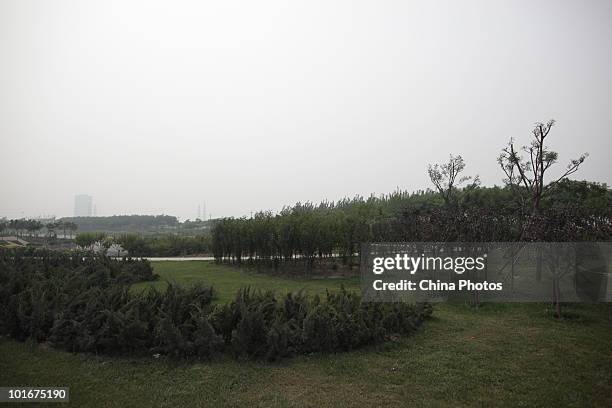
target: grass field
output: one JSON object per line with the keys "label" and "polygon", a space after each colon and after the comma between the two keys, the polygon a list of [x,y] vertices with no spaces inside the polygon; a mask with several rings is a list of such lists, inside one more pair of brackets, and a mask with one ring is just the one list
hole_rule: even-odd
{"label": "grass field", "polygon": [[[51,349],[45,345],[21,343],[6,339],[0,339],[0,386],[71,386],[71,405],[92,407],[157,406],[199,407],[204,406],[332,406],[336,407],[385,406],[612,406],[612,304],[568,306],[567,310],[574,318],[557,321],[546,314],[546,306],[541,304],[511,305],[489,304],[477,309],[461,305],[440,304],[435,307],[434,316],[414,336],[349,353],[301,356],[276,363],[236,361],[224,356],[211,362],[199,363],[150,358],[111,357],[69,353]],[[221,300],[230,299],[237,287],[247,285],[284,291],[304,287],[313,292],[339,287],[340,283],[355,288],[359,283],[354,279],[341,279],[298,281],[245,273],[225,267],[192,263],[155,263],[155,269],[164,277],[186,282],[203,280],[217,287]]]}
{"label": "grass field", "polygon": [[160,280],[155,282],[147,282],[134,285],[134,290],[141,290],[149,286],[163,288],[169,282],[181,284],[193,284],[197,282],[213,286],[217,293],[217,302],[224,302],[233,300],[238,289],[245,286],[266,290],[273,290],[279,294],[302,289],[311,294],[320,293],[325,293],[326,289],[337,290],[343,285],[348,289],[359,289],[360,281],[358,276],[352,277],[316,278],[310,279],[281,277],[247,271],[206,261],[157,261],[152,263],[156,273],[160,275]]}

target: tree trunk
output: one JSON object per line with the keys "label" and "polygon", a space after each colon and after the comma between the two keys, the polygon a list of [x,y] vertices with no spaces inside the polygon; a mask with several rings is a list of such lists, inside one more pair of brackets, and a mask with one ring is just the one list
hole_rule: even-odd
{"label": "tree trunk", "polygon": [[542,248],[539,244],[537,251],[537,255],[536,274],[536,278],[537,282],[541,282],[542,278],[543,258],[543,253]]}
{"label": "tree trunk", "polygon": [[555,309],[556,316],[557,318],[561,318],[560,305],[560,294],[558,278],[557,276],[554,276],[553,281],[553,302]]}

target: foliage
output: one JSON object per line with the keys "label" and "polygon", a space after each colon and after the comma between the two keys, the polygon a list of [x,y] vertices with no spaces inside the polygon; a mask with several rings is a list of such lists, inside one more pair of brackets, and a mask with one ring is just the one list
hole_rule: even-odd
{"label": "foliage", "polygon": [[39,220],[22,218],[23,219],[14,219],[8,220],[4,219],[0,220],[0,234],[5,231],[19,236],[38,237],[43,229],[47,230],[45,234],[48,238],[56,238],[58,231],[62,231],[62,237],[65,238],[74,234],[77,229],[76,224],[66,221],[50,221],[45,223]]}
{"label": "foliage", "polygon": [[342,289],[339,293],[327,293],[324,298],[307,296],[301,292],[278,297],[271,291],[264,292],[246,288],[239,290],[233,301],[222,305],[212,305],[215,294],[212,288],[201,285],[183,287],[169,284],[165,291],[153,289],[140,292],[131,292],[127,283],[156,277],[143,272],[151,266],[145,261],[126,260],[118,261],[86,253],[78,256],[68,254],[30,251],[0,252],[0,332],[21,340],[47,341],[56,346],[67,350],[106,353],[157,353],[177,357],[209,358],[225,349],[237,357],[263,358],[272,360],[296,354],[348,350],[382,341],[387,336],[412,332],[433,311],[429,305],[362,303],[359,295]]}
{"label": "foliage", "polygon": [[180,256],[202,254],[210,252],[210,237],[207,235],[185,236],[171,235],[150,236],[133,234],[123,234],[114,239],[132,256],[158,256],[162,257],[167,256]]}
{"label": "foliage", "polygon": [[498,158],[498,162],[506,177],[504,181],[520,198],[525,205],[529,204],[533,213],[539,212],[542,198],[558,183],[579,170],[580,165],[587,159],[589,153],[584,153],[577,158],[571,160],[562,174],[552,181],[547,183],[545,179],[547,172],[558,160],[558,153],[549,149],[544,143],[556,121],[552,119],[545,123],[536,123],[532,131],[533,138],[529,146],[524,146],[519,149],[528,156],[523,158],[511,139]]}
{"label": "foliage", "polygon": [[[462,184],[472,179],[472,176],[459,176],[465,168],[465,162],[461,155],[454,156],[451,154],[447,163],[440,164],[428,165],[428,174],[432,183],[447,205],[455,204],[454,200],[456,196],[456,189]],[[472,182],[472,186],[475,186],[479,184],[479,177],[475,176]]]}
{"label": "foliage", "polygon": [[118,216],[98,217],[66,217],[61,219],[62,222],[71,222],[77,225],[80,231],[89,232],[97,231],[114,232],[141,232],[155,230],[162,230],[178,226],[179,223],[176,217],[167,215],[116,215]]}
{"label": "foliage", "polygon": [[244,288],[239,291],[234,301],[229,304],[217,306],[211,315],[211,322],[235,355],[241,356],[262,357],[272,360],[295,354],[349,350],[384,340],[386,336],[394,334],[408,334],[415,330],[423,320],[431,315],[432,309],[429,304],[410,305],[406,304],[364,303],[358,294],[343,289],[337,293],[328,293],[322,300],[318,295],[311,298],[300,292],[296,294],[289,293],[279,300],[272,292],[255,291],[249,288]]}
{"label": "foliage", "polygon": [[473,185],[460,190],[453,190],[453,199],[456,205],[448,206],[440,195],[431,191],[412,194],[399,191],[386,196],[365,198],[360,197],[335,203],[323,202],[318,205],[307,203],[284,208],[280,213],[261,212],[250,218],[228,218],[217,220],[212,229],[212,252],[217,260],[238,263],[255,262],[277,266],[286,262],[302,263],[307,272],[316,260],[339,256],[345,262],[360,251],[359,244],[365,242],[436,241],[442,242],[455,241],[477,242],[545,239],[553,241],[582,240],[609,240],[612,236],[612,192],[607,186],[595,183],[563,180],[550,189],[543,200],[537,217],[532,216],[529,208],[525,208],[510,187],[481,187]]}
{"label": "foliage", "polygon": [[93,250],[95,244],[102,246],[108,236],[102,232],[85,232],[77,234],[75,239],[75,243],[80,247],[84,249],[88,249]]}

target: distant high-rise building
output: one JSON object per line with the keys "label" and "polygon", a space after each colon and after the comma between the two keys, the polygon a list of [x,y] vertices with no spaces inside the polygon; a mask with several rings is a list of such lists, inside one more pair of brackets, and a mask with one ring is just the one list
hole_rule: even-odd
{"label": "distant high-rise building", "polygon": [[80,194],[75,196],[74,215],[76,217],[88,217],[92,216],[92,206],[93,200],[92,196],[84,194]]}

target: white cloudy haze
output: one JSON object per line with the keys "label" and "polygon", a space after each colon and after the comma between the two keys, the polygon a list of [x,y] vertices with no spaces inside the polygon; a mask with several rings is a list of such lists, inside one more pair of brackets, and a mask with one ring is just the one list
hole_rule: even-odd
{"label": "white cloudy haze", "polygon": [[0,215],[12,218],[45,214],[72,215],[74,194],[92,194],[100,215],[165,213],[194,219],[198,204],[205,200],[212,217],[247,214],[260,209],[280,209],[284,204],[390,192],[397,188],[412,190],[428,187],[426,163],[445,161],[449,153],[464,155],[468,174],[479,174],[484,185],[501,184],[502,176],[495,158],[511,136],[527,144],[533,122],[557,119],[548,144],[560,153],[559,173],[569,159],[585,151],[591,154],[576,178],[611,183],[612,119],[612,1],[284,1],[46,1],[0,0]]}

